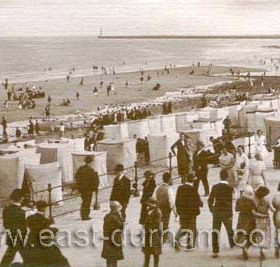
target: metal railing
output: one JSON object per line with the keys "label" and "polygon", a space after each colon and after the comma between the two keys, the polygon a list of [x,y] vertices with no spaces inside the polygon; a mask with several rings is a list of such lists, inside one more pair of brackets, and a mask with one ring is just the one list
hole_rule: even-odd
{"label": "metal railing", "polygon": [[[172,166],[172,157],[177,157],[170,152],[167,157],[154,160],[140,164],[136,161],[133,166],[128,167],[123,170],[128,171],[132,171],[133,181],[133,188],[132,193],[134,197],[139,197],[141,189],[140,188],[139,181],[144,178],[139,169],[145,170],[145,168],[153,166],[153,163],[157,163],[161,161],[167,161],[167,167],[162,168],[153,173],[157,174],[165,172],[169,172],[172,177],[172,171],[178,167],[176,166]],[[74,194],[72,189],[70,196],[57,201],[52,202],[52,194],[53,190],[60,188],[63,190],[68,187],[74,186],[75,182],[71,184],[62,185],[54,187],[49,183],[47,189],[34,192],[35,195],[44,192],[48,192],[47,202],[49,211],[49,217],[55,217],[79,210],[77,209],[69,210],[65,212],[54,215],[53,209],[62,203],[81,197],[78,193]],[[96,193],[96,199],[94,209],[99,209],[99,203],[108,202],[110,198],[105,198],[100,201],[98,200],[98,196],[107,190],[112,188],[113,184],[102,188],[98,190],[98,193]],[[245,146],[248,147],[248,157],[251,158],[251,148],[252,144],[249,138],[249,143]],[[114,175],[114,172],[107,172],[109,173],[99,175],[99,177],[111,175]],[[242,137],[251,137],[253,133],[249,133]],[[211,145],[204,147],[207,148],[213,147]],[[178,176],[172,178],[177,179],[180,177]]]}
{"label": "metal railing", "polygon": [[[126,171],[130,171],[135,174],[132,180],[133,184],[132,196],[139,197],[141,189],[140,190],[139,181],[144,178],[139,169],[141,168],[144,169],[147,167],[151,167],[152,163],[157,163],[161,161],[168,161],[168,166],[156,171],[155,174],[163,173],[164,172],[168,172],[172,175],[172,170],[176,168],[176,166],[172,166],[172,158],[176,156],[170,152],[167,157],[162,158],[154,160],[140,164],[136,161],[133,166],[128,167],[123,170]],[[60,204],[64,202],[72,200],[80,197],[79,193],[73,194],[73,188],[69,196],[60,200],[53,201],[53,190],[61,188],[62,191],[74,185],[76,183],[74,182],[71,184],[67,184],[53,187],[49,183],[47,188],[39,191],[33,192],[33,195],[37,195],[41,193],[47,193],[47,201],[49,217],[51,218],[77,211],[78,209],[69,210],[69,211],[54,215],[54,208]],[[114,185],[110,185],[100,188],[96,194],[96,201],[93,209],[99,209],[99,203],[110,201],[107,197],[99,202],[97,197],[106,190],[111,189]],[[99,177],[111,175],[112,176],[115,172],[107,172],[109,173],[99,175]],[[175,177],[172,179],[176,179],[179,177]]]}

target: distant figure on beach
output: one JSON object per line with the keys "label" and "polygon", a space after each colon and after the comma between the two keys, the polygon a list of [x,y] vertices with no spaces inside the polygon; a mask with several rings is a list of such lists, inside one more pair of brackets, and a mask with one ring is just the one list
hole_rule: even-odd
{"label": "distant figure on beach", "polygon": [[7,91],[8,87],[9,83],[8,84],[8,79],[5,79],[4,83],[4,87]]}
{"label": "distant figure on beach", "polygon": [[125,86],[127,89],[128,85],[128,81],[126,80]]}
{"label": "distant figure on beach", "polygon": [[84,84],[84,78],[82,77],[79,84],[81,86],[85,85]]}
{"label": "distant figure on beach", "polygon": [[70,76],[69,73],[66,77],[67,82],[71,81],[70,80]]}
{"label": "distant figure on beach", "polygon": [[16,127],[16,133],[15,131],[16,137],[18,140],[19,140],[21,136],[21,129],[20,131],[19,127]]}
{"label": "distant figure on beach", "polygon": [[50,106],[52,99],[50,95],[49,95],[47,100]]}
{"label": "distant figure on beach", "polygon": [[35,125],[35,132],[37,136],[40,134],[39,125],[38,120],[36,120]]}
{"label": "distant figure on beach", "polygon": [[141,85],[142,84],[143,84],[144,79],[142,75],[140,78]]}
{"label": "distant figure on beach", "polygon": [[198,67],[199,69],[200,67],[200,63],[199,61],[197,65]]}
{"label": "distant figure on beach", "polygon": [[79,100],[79,96],[80,96],[79,92],[76,92],[76,99]]}
{"label": "distant figure on beach", "polygon": [[50,117],[50,104],[48,104],[45,109],[46,118],[49,119]]}
{"label": "distant figure on beach", "polygon": [[229,134],[230,133],[231,119],[230,121],[229,116],[227,116],[224,120],[223,122],[225,134]]}
{"label": "distant figure on beach", "polygon": [[194,74],[194,70],[191,70],[189,73],[189,75],[193,75]]}
{"label": "distant figure on beach", "polygon": [[111,88],[110,85],[107,85],[107,89],[106,87],[107,91],[107,96],[111,96],[110,95]]}
{"label": "distant figure on beach", "polygon": [[95,85],[93,92],[96,97],[98,94],[98,90],[96,86]]}
{"label": "distant figure on beach", "polygon": [[2,117],[2,121],[1,125],[2,123],[3,133],[3,137],[5,138],[7,135],[7,122],[4,116]]}
{"label": "distant figure on beach", "polygon": [[60,138],[63,137],[64,137],[65,127],[63,123],[64,122],[61,122],[60,129]]}
{"label": "distant figure on beach", "polygon": [[100,88],[104,87],[103,86],[103,81],[101,80],[100,84]]}

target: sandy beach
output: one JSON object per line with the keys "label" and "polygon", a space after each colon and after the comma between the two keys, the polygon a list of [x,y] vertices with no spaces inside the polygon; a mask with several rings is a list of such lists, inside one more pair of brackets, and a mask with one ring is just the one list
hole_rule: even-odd
{"label": "sandy beach", "polygon": [[[162,70],[152,70],[144,71],[144,81],[140,82],[141,72],[136,72],[120,73],[104,75],[100,75],[84,76],[84,86],[78,85],[82,77],[72,77],[68,83],[66,79],[58,79],[36,82],[36,88],[42,87],[47,97],[40,99],[35,99],[36,105],[35,109],[23,110],[17,109],[18,101],[10,101],[8,109],[0,108],[1,114],[6,117],[7,122],[20,121],[25,120],[32,116],[38,118],[43,117],[48,95],[52,97],[51,108],[51,115],[72,114],[78,112],[96,111],[99,105],[109,104],[116,104],[140,102],[161,96],[168,92],[191,87],[213,84],[218,82],[231,80],[232,77],[223,75],[229,72],[229,67],[221,66],[214,66],[211,68],[210,75],[207,74],[208,66],[194,67],[186,67],[170,68],[170,73],[168,74]],[[109,97],[107,95],[106,86],[111,82],[115,83],[116,95],[111,93]],[[259,69],[232,67],[233,70],[238,70],[242,73],[264,71]],[[1,84],[0,97],[1,106],[7,98],[7,92]],[[61,101],[67,98],[72,102],[69,106],[65,107],[60,106]],[[13,85],[15,89],[27,87],[25,83],[18,83]],[[161,86],[159,91],[151,90],[158,82]],[[95,86],[98,88],[98,96],[94,95],[93,90]],[[79,100],[76,99],[76,91],[80,94]],[[195,71],[193,75],[189,74],[192,69]],[[103,80],[103,85],[101,89],[100,85],[101,80]],[[33,84],[31,81],[28,85],[32,88]],[[148,74],[152,79],[147,81]],[[126,88],[126,81],[129,83]]]}

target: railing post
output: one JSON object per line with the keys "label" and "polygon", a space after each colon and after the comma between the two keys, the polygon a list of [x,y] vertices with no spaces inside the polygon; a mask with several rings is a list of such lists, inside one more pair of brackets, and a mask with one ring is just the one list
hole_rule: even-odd
{"label": "railing post", "polygon": [[169,157],[168,155],[169,161],[169,171],[171,177],[172,175],[172,154],[173,153],[169,152]]}
{"label": "railing post", "polygon": [[48,194],[48,198],[49,214],[49,218],[51,219],[53,218],[52,213],[52,186],[49,182],[48,186],[48,190],[47,188]]}
{"label": "railing post", "polygon": [[248,133],[249,139],[249,144],[248,145],[249,149],[248,158],[251,159],[252,158],[251,153],[251,133],[250,132]]}
{"label": "railing post", "polygon": [[135,161],[134,167],[135,173],[134,188],[134,197],[139,197],[140,193],[139,195],[138,184],[138,168],[137,161]]}

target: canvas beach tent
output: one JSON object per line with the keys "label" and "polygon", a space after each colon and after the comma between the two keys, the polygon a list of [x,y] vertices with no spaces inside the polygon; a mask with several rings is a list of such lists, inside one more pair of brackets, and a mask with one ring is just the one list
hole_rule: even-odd
{"label": "canvas beach tent", "polygon": [[[58,162],[50,163],[45,164],[35,165],[26,164],[25,166],[24,185],[24,189],[29,191],[31,200],[35,201],[42,200],[48,202],[49,198],[48,197],[48,192],[46,189],[48,188],[48,184],[51,184],[52,187],[56,187],[51,192],[52,203],[59,201],[63,199],[62,188],[62,175],[61,168]],[[44,190],[43,192],[35,193],[41,191]]]}
{"label": "canvas beach tent", "polygon": [[171,114],[167,115],[162,115],[160,116],[161,128],[161,132],[167,134],[175,134],[176,132],[176,119],[175,114]]}
{"label": "canvas beach tent", "polygon": [[154,117],[149,117],[148,120],[149,133],[152,134],[162,133],[161,132],[161,120],[160,116],[152,116]]}
{"label": "canvas beach tent", "polygon": [[106,163],[107,153],[106,151],[96,152],[83,151],[79,151],[79,152],[72,153],[73,167],[73,174],[74,178],[79,167],[83,166],[85,164],[84,160],[86,156],[91,156],[93,159],[91,165],[96,172],[98,173],[100,182],[100,188],[106,187],[109,186],[107,175],[107,167]]}
{"label": "canvas beach tent", "polygon": [[136,156],[136,140],[134,139],[125,139],[123,140],[103,140],[98,142],[97,145],[97,151],[107,151],[107,171],[110,172],[114,171],[115,167],[117,164],[121,164],[126,168],[134,166],[135,163],[137,159]]}
{"label": "canvas beach tent", "polygon": [[31,163],[35,165],[39,165],[40,159],[40,154],[36,153],[32,153],[34,151],[30,151],[25,151],[19,152],[12,154],[7,154],[3,156],[0,156],[0,199],[4,200],[8,200],[11,193],[15,188],[21,188],[24,180],[24,175],[25,165]]}
{"label": "canvas beach tent", "polygon": [[129,138],[128,125],[126,122],[123,123],[111,125],[108,125],[104,126],[104,131],[106,140],[107,139],[113,139],[117,140],[121,139],[125,139]]}
{"label": "canvas beach tent", "polygon": [[139,138],[143,138],[149,135],[149,129],[148,120],[146,119],[141,120],[131,121],[127,122],[128,128],[128,134],[129,138],[134,138],[134,136],[137,136]]}
{"label": "canvas beach tent", "polygon": [[[171,147],[179,138],[179,134],[168,134],[161,133],[157,134],[153,134],[149,135],[148,140],[149,138],[149,148],[151,164],[156,167],[168,167],[169,165],[169,161],[168,157],[170,152],[171,152]],[[176,157],[172,157],[172,167],[177,166],[177,164]],[[164,159],[162,160],[159,159]]]}

